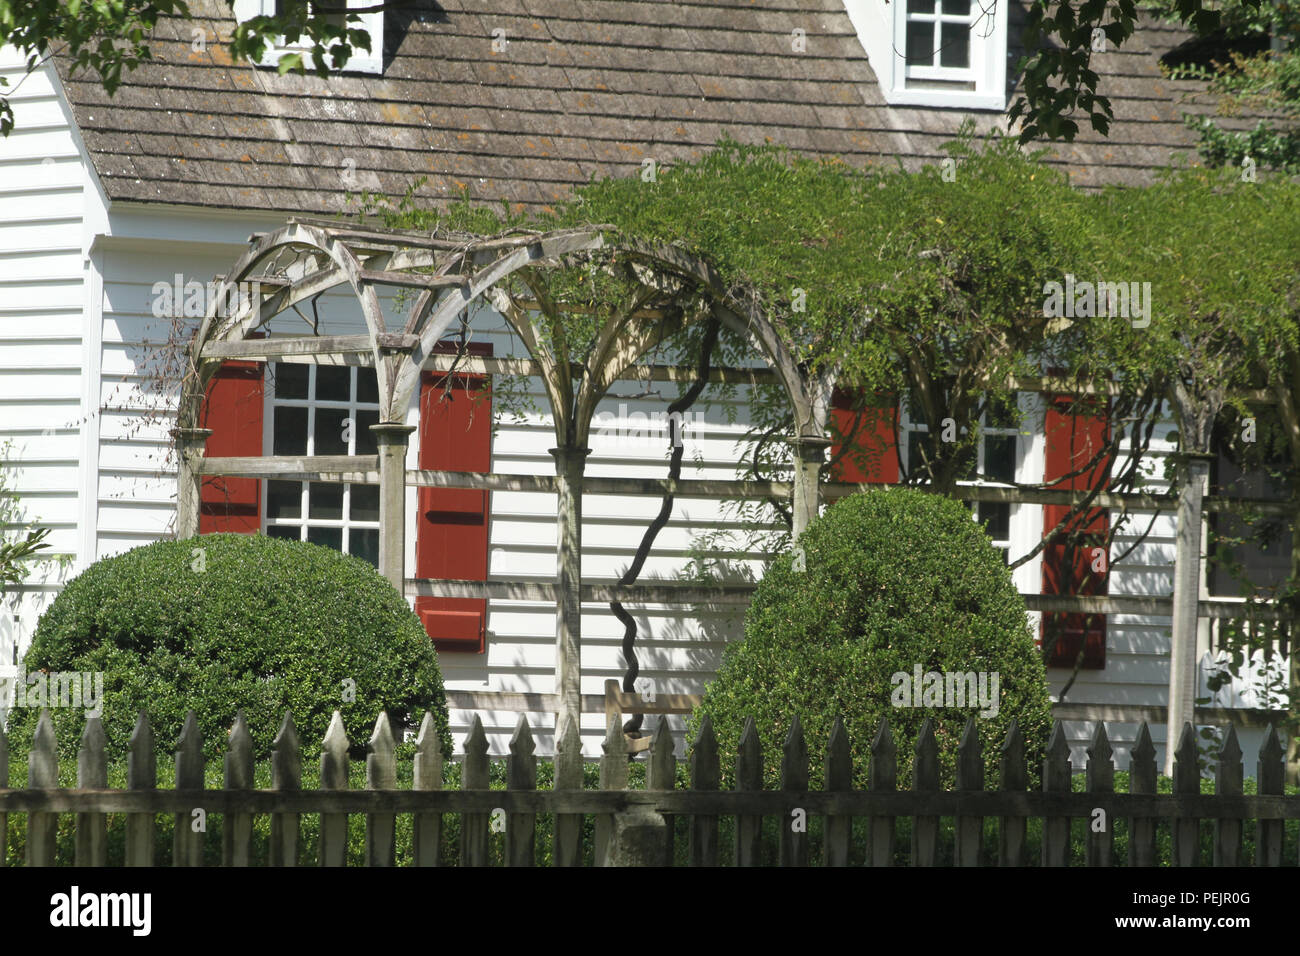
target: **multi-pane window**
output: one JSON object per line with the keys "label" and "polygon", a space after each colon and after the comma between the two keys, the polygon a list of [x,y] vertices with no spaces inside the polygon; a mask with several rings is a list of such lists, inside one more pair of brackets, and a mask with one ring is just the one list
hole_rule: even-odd
{"label": "multi-pane window", "polygon": [[[958,483],[962,485],[1009,485],[1015,481],[1018,423],[1014,406],[995,401],[990,403],[980,421],[980,440],[977,446],[973,474]],[[910,396],[902,411],[900,435],[904,445],[904,457],[909,475],[924,475],[926,471],[926,442],[921,436],[931,431],[916,396]],[[986,528],[995,546],[1008,562],[1011,545],[1012,505],[1008,503],[980,502],[973,504],[974,517]],[[956,432],[964,432],[956,422],[939,422],[940,434],[946,425]]]}
{"label": "multi-pane window", "polygon": [[[378,423],[379,411],[377,382],[374,369],[343,366],[324,366],[290,363],[274,363],[269,387],[268,432],[273,455],[376,455],[378,450],[370,426]],[[379,549],[379,489],[377,485],[267,480],[265,529],[268,536],[314,542],[360,557],[377,566]]]}
{"label": "multi-pane window", "polygon": [[972,29],[982,12],[980,6],[972,0],[906,0],[906,68],[908,78],[927,79],[967,79],[965,75],[957,76],[953,70],[968,71],[972,65]]}

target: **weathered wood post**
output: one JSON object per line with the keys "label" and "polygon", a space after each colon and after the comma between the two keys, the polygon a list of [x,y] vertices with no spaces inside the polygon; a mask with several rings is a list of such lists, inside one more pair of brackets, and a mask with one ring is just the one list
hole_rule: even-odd
{"label": "weathered wood post", "polygon": [[[127,767],[127,788],[133,791],[154,791],[157,785],[155,738],[146,714],[141,710],[129,741],[129,753]],[[133,813],[127,815],[126,832],[125,862],[127,866],[151,867],[154,863],[155,831],[155,816],[151,813]]]}
{"label": "weathered wood post", "polygon": [[[640,805],[615,815],[611,843],[611,866],[666,866],[671,864],[672,842],[672,823],[652,807]],[[646,791],[674,789],[676,765],[673,738],[662,720],[652,742],[647,769]]]}
{"label": "weathered wood post", "polygon": [[199,472],[199,466],[205,455],[206,440],[214,431],[204,428],[178,428],[173,430],[178,448],[177,538],[182,540],[194,537],[199,534],[202,477]]}
{"label": "weathered wood post", "polygon": [[401,594],[405,595],[405,525],[406,463],[408,438],[417,428],[401,423],[385,422],[370,426],[378,448],[380,483],[379,571]]}
{"label": "weathered wood post", "polygon": [[[99,717],[89,717],[86,722],[77,757],[77,784],[80,789],[107,789],[106,739]],[[107,844],[106,815],[102,813],[77,813],[77,821],[75,849],[75,861],[77,866],[105,866],[107,862]]]}
{"label": "weathered wood post", "polygon": [[[27,784],[28,789],[54,789],[59,787],[56,736],[48,709],[43,708],[34,733],[32,749],[29,755],[28,779]],[[28,814],[28,831],[26,851],[26,862],[28,866],[55,866],[56,854],[58,814],[46,812],[34,812]]]}
{"label": "weathered wood post", "polygon": [[831,442],[829,438],[807,435],[801,435],[791,440],[794,459],[792,502],[792,535],[796,540],[806,527],[818,516],[820,501],[819,483],[821,470],[825,462],[825,453]]}
{"label": "weathered wood post", "polygon": [[[599,775],[600,789],[606,791],[621,791],[627,789],[628,777],[627,746],[619,715],[607,715],[607,734],[602,746],[603,753],[600,760]],[[613,835],[615,814],[598,814],[595,819],[594,834],[594,857],[596,866],[615,866],[613,860]]]}
{"label": "weathered wood post", "polygon": [[[556,740],[555,774],[552,788],[558,792],[574,792],[583,790],[583,765],[581,740],[577,725],[571,720],[566,720],[560,727]],[[582,814],[556,813],[554,818],[553,863],[557,867],[580,866],[582,861],[582,833],[584,818]]]}
{"label": "weathered wood post", "polygon": [[1194,707],[1196,688],[1196,648],[1201,576],[1203,501],[1209,471],[1210,455],[1188,452],[1181,455],[1186,464],[1187,477],[1179,491],[1173,588],[1172,633],[1165,761],[1165,775],[1173,777],[1175,745],[1185,724],[1195,724]]}
{"label": "weathered wood post", "polygon": [[581,726],[581,530],[583,478],[590,449],[566,446],[549,449],[555,460],[557,500],[556,655],[555,691],[559,699],[555,728],[561,728],[567,719]]}

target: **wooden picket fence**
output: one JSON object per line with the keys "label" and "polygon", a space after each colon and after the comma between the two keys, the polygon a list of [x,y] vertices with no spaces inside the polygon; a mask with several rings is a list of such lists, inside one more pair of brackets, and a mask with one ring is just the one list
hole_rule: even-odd
{"label": "wooden picket fence", "polygon": [[[270,864],[289,867],[298,863],[302,814],[320,814],[318,864],[346,865],[348,814],[364,814],[366,865],[394,865],[397,815],[412,814],[414,864],[437,866],[444,814],[460,815],[460,865],[488,865],[491,818],[505,815],[505,863],[525,866],[534,864],[538,813],[552,816],[552,862],[563,867],[582,863],[585,817],[594,816],[594,859],[599,863],[670,863],[675,829],[686,827],[686,862],[694,867],[720,864],[719,819],[734,816],[734,852],[727,861],[749,867],[762,861],[764,818],[777,820],[780,866],[810,864],[810,829],[792,821],[821,817],[819,863],[848,865],[856,818],[865,818],[867,864],[894,865],[898,818],[910,818],[910,863],[933,867],[940,858],[941,818],[953,819],[953,862],[960,866],[981,866],[986,817],[997,819],[997,864],[1025,866],[1027,821],[1042,818],[1041,866],[1071,866],[1071,819],[1094,819],[1097,807],[1128,825],[1128,866],[1156,865],[1158,822],[1169,820],[1173,865],[1243,865],[1243,827],[1254,820],[1255,865],[1281,866],[1287,820],[1300,819],[1300,798],[1283,792],[1283,751],[1274,729],[1257,757],[1257,795],[1243,795],[1242,757],[1234,729],[1228,729],[1215,775],[1216,793],[1202,795],[1195,732],[1186,725],[1177,752],[1172,794],[1157,794],[1155,750],[1145,723],[1132,750],[1129,792],[1115,793],[1113,753],[1103,724],[1098,723],[1086,763],[1086,792],[1072,792],[1069,751],[1059,720],[1045,750],[1041,791],[1027,791],[1025,744],[1014,721],[998,756],[999,791],[985,791],[985,761],[972,717],[958,746],[955,791],[940,791],[937,739],[927,719],[917,745],[911,791],[897,790],[897,751],[886,721],[871,744],[867,791],[853,791],[849,735],[837,720],[824,753],[825,790],[809,791],[809,753],[797,718],[782,748],[779,790],[764,789],[761,744],[752,720],[747,723],[735,760],[736,789],[721,791],[721,754],[707,718],[691,748],[688,789],[677,788],[673,739],[662,722],[649,750],[645,790],[630,790],[627,740],[613,720],[600,759],[600,790],[584,790],[578,730],[567,723],[558,741],[554,790],[538,791],[534,739],[523,716],[510,743],[506,790],[489,789],[488,742],[477,716],[465,740],[461,790],[444,790],[440,743],[428,714],[417,736],[411,789],[398,789],[395,743],[386,715],[381,715],[369,740],[365,790],[349,789],[349,742],[337,711],[323,740],[318,790],[301,789],[301,749],[291,715],[284,718],[272,751],[272,789],[254,789],[254,746],[241,711],[229,735],[222,790],[205,790],[202,739],[193,713],[189,713],[175,751],[175,790],[158,790],[154,734],[142,713],[129,743],[126,790],[107,789],[106,740],[98,718],[88,719],[79,747],[77,789],[59,789],[56,736],[47,712],[35,730],[25,789],[0,789],[0,848],[7,846],[9,813],[27,814],[26,864],[106,865],[106,814],[126,814],[125,863],[152,866],[158,814],[175,814],[173,865],[201,866],[204,834],[188,826],[195,808],[222,815],[223,865],[251,864],[254,815],[271,815]],[[1113,825],[1086,834],[1085,865],[1115,865]],[[56,859],[58,814],[76,814],[75,860]],[[1200,823],[1213,820],[1213,860],[1201,859]],[[7,742],[0,733],[0,785],[9,780]],[[619,842],[628,838],[630,820],[641,828],[627,848]]]}

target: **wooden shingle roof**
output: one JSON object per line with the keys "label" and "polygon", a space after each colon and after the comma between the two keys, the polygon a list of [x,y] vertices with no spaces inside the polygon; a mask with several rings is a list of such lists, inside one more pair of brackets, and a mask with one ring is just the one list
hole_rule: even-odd
{"label": "wooden shingle roof", "polygon": [[[164,21],[153,44],[156,61],[131,72],[113,99],[89,75],[68,76],[66,61],[58,65],[77,120],[107,193],[112,200],[329,214],[345,208],[344,194],[364,190],[400,196],[417,176],[430,179],[421,196],[452,197],[467,187],[474,199],[545,207],[593,176],[632,174],[648,157],[663,165],[700,155],[724,134],[745,143],[779,143],[809,154],[837,155],[856,165],[931,162],[967,116],[982,130],[1006,124],[1000,113],[887,106],[841,0],[443,0],[415,0],[409,13],[386,12],[384,75],[289,76],[230,62],[216,42],[195,51],[195,26],[226,37],[235,25],[223,0],[192,0],[195,21]],[[1076,143],[1052,145],[1050,154],[1081,186],[1146,183],[1178,153],[1194,155],[1194,140],[1181,115],[1211,108],[1177,101],[1200,86],[1161,79],[1157,57],[1186,39],[1187,33],[1148,21],[1123,48],[1093,58],[1117,114],[1108,139],[1084,129]],[[807,52],[792,53],[790,38],[795,27],[807,31]],[[1024,7],[1013,7],[1010,36],[1017,37]],[[505,30],[506,50],[493,53],[493,32]]]}

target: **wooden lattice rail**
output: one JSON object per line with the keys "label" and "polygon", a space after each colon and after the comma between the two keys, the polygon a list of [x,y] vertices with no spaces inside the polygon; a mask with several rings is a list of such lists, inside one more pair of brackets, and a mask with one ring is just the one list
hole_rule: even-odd
{"label": "wooden lattice rail", "polygon": [[[613,719],[600,762],[600,790],[584,790],[577,727],[567,722],[558,741],[554,790],[539,790],[533,733],[522,715],[510,744],[505,790],[490,789],[488,742],[477,716],[465,740],[460,790],[443,790],[443,755],[429,714],[416,739],[411,789],[398,789],[396,744],[386,716],[381,714],[368,744],[365,790],[349,789],[349,742],[337,711],[322,743],[319,789],[302,789],[301,748],[291,715],[286,714],[272,748],[272,789],[254,789],[254,745],[241,711],[229,733],[222,790],[204,789],[203,741],[191,711],[175,749],[176,789],[158,789],[154,734],[142,713],[129,743],[126,790],[107,788],[107,746],[99,718],[88,718],[77,755],[77,789],[59,789],[56,733],[46,711],[35,729],[25,789],[0,789],[0,847],[7,847],[9,814],[27,814],[26,864],[106,865],[107,814],[126,814],[125,861],[129,866],[153,865],[157,814],[175,814],[174,865],[202,865],[203,836],[188,825],[195,808],[222,816],[223,865],[251,864],[254,815],[271,816],[270,864],[283,867],[299,863],[301,814],[320,814],[318,864],[339,867],[347,862],[347,814],[365,814],[365,862],[371,866],[394,865],[397,815],[411,814],[414,864],[437,866],[444,814],[460,816],[459,864],[477,866],[489,864],[490,829],[504,829],[507,864],[533,865],[539,814],[551,814],[552,861],[565,867],[582,863],[584,818],[594,816],[593,849],[597,863],[670,863],[674,833],[684,826],[689,866],[720,864],[720,817],[734,817],[734,852],[726,862],[752,867],[763,859],[764,819],[776,818],[779,865],[848,864],[856,818],[865,818],[866,863],[887,867],[895,862],[898,817],[911,819],[910,864],[933,867],[940,859],[941,817],[953,819],[953,862],[960,866],[981,866],[986,818],[997,819],[997,864],[1025,865],[1028,820],[1042,818],[1041,866],[1114,866],[1114,826],[1088,830],[1083,861],[1071,859],[1070,821],[1104,810],[1108,820],[1127,820],[1129,866],[1156,865],[1158,823],[1169,820],[1173,865],[1241,865],[1244,828],[1253,820],[1256,866],[1282,865],[1287,820],[1300,819],[1300,796],[1283,795],[1283,747],[1271,728],[1257,758],[1257,794],[1244,796],[1242,755],[1235,732],[1229,727],[1214,776],[1216,793],[1201,794],[1195,731],[1187,724],[1177,750],[1172,794],[1158,794],[1155,751],[1145,722],[1132,749],[1129,792],[1115,793],[1113,753],[1103,724],[1098,724],[1088,753],[1085,792],[1073,792],[1069,750],[1059,720],[1046,747],[1041,791],[1028,791],[1024,741],[1014,721],[998,756],[999,791],[985,791],[985,760],[972,717],[957,750],[956,789],[942,791],[934,726],[927,719],[917,744],[911,791],[897,790],[897,750],[886,721],[871,742],[868,790],[853,790],[849,737],[838,720],[824,752],[825,790],[809,791],[809,752],[797,717],[782,747],[779,790],[764,789],[761,743],[751,719],[735,754],[736,789],[721,790],[721,755],[708,718],[703,719],[689,758],[689,789],[678,788],[673,738],[662,721],[649,749],[645,790],[630,790],[627,740]],[[58,814],[76,814],[75,859],[57,859]],[[811,860],[809,828],[788,823],[821,817],[820,852]],[[1200,822],[1214,822],[1212,859],[1201,858]],[[0,785],[9,781],[8,744],[0,733]]]}

